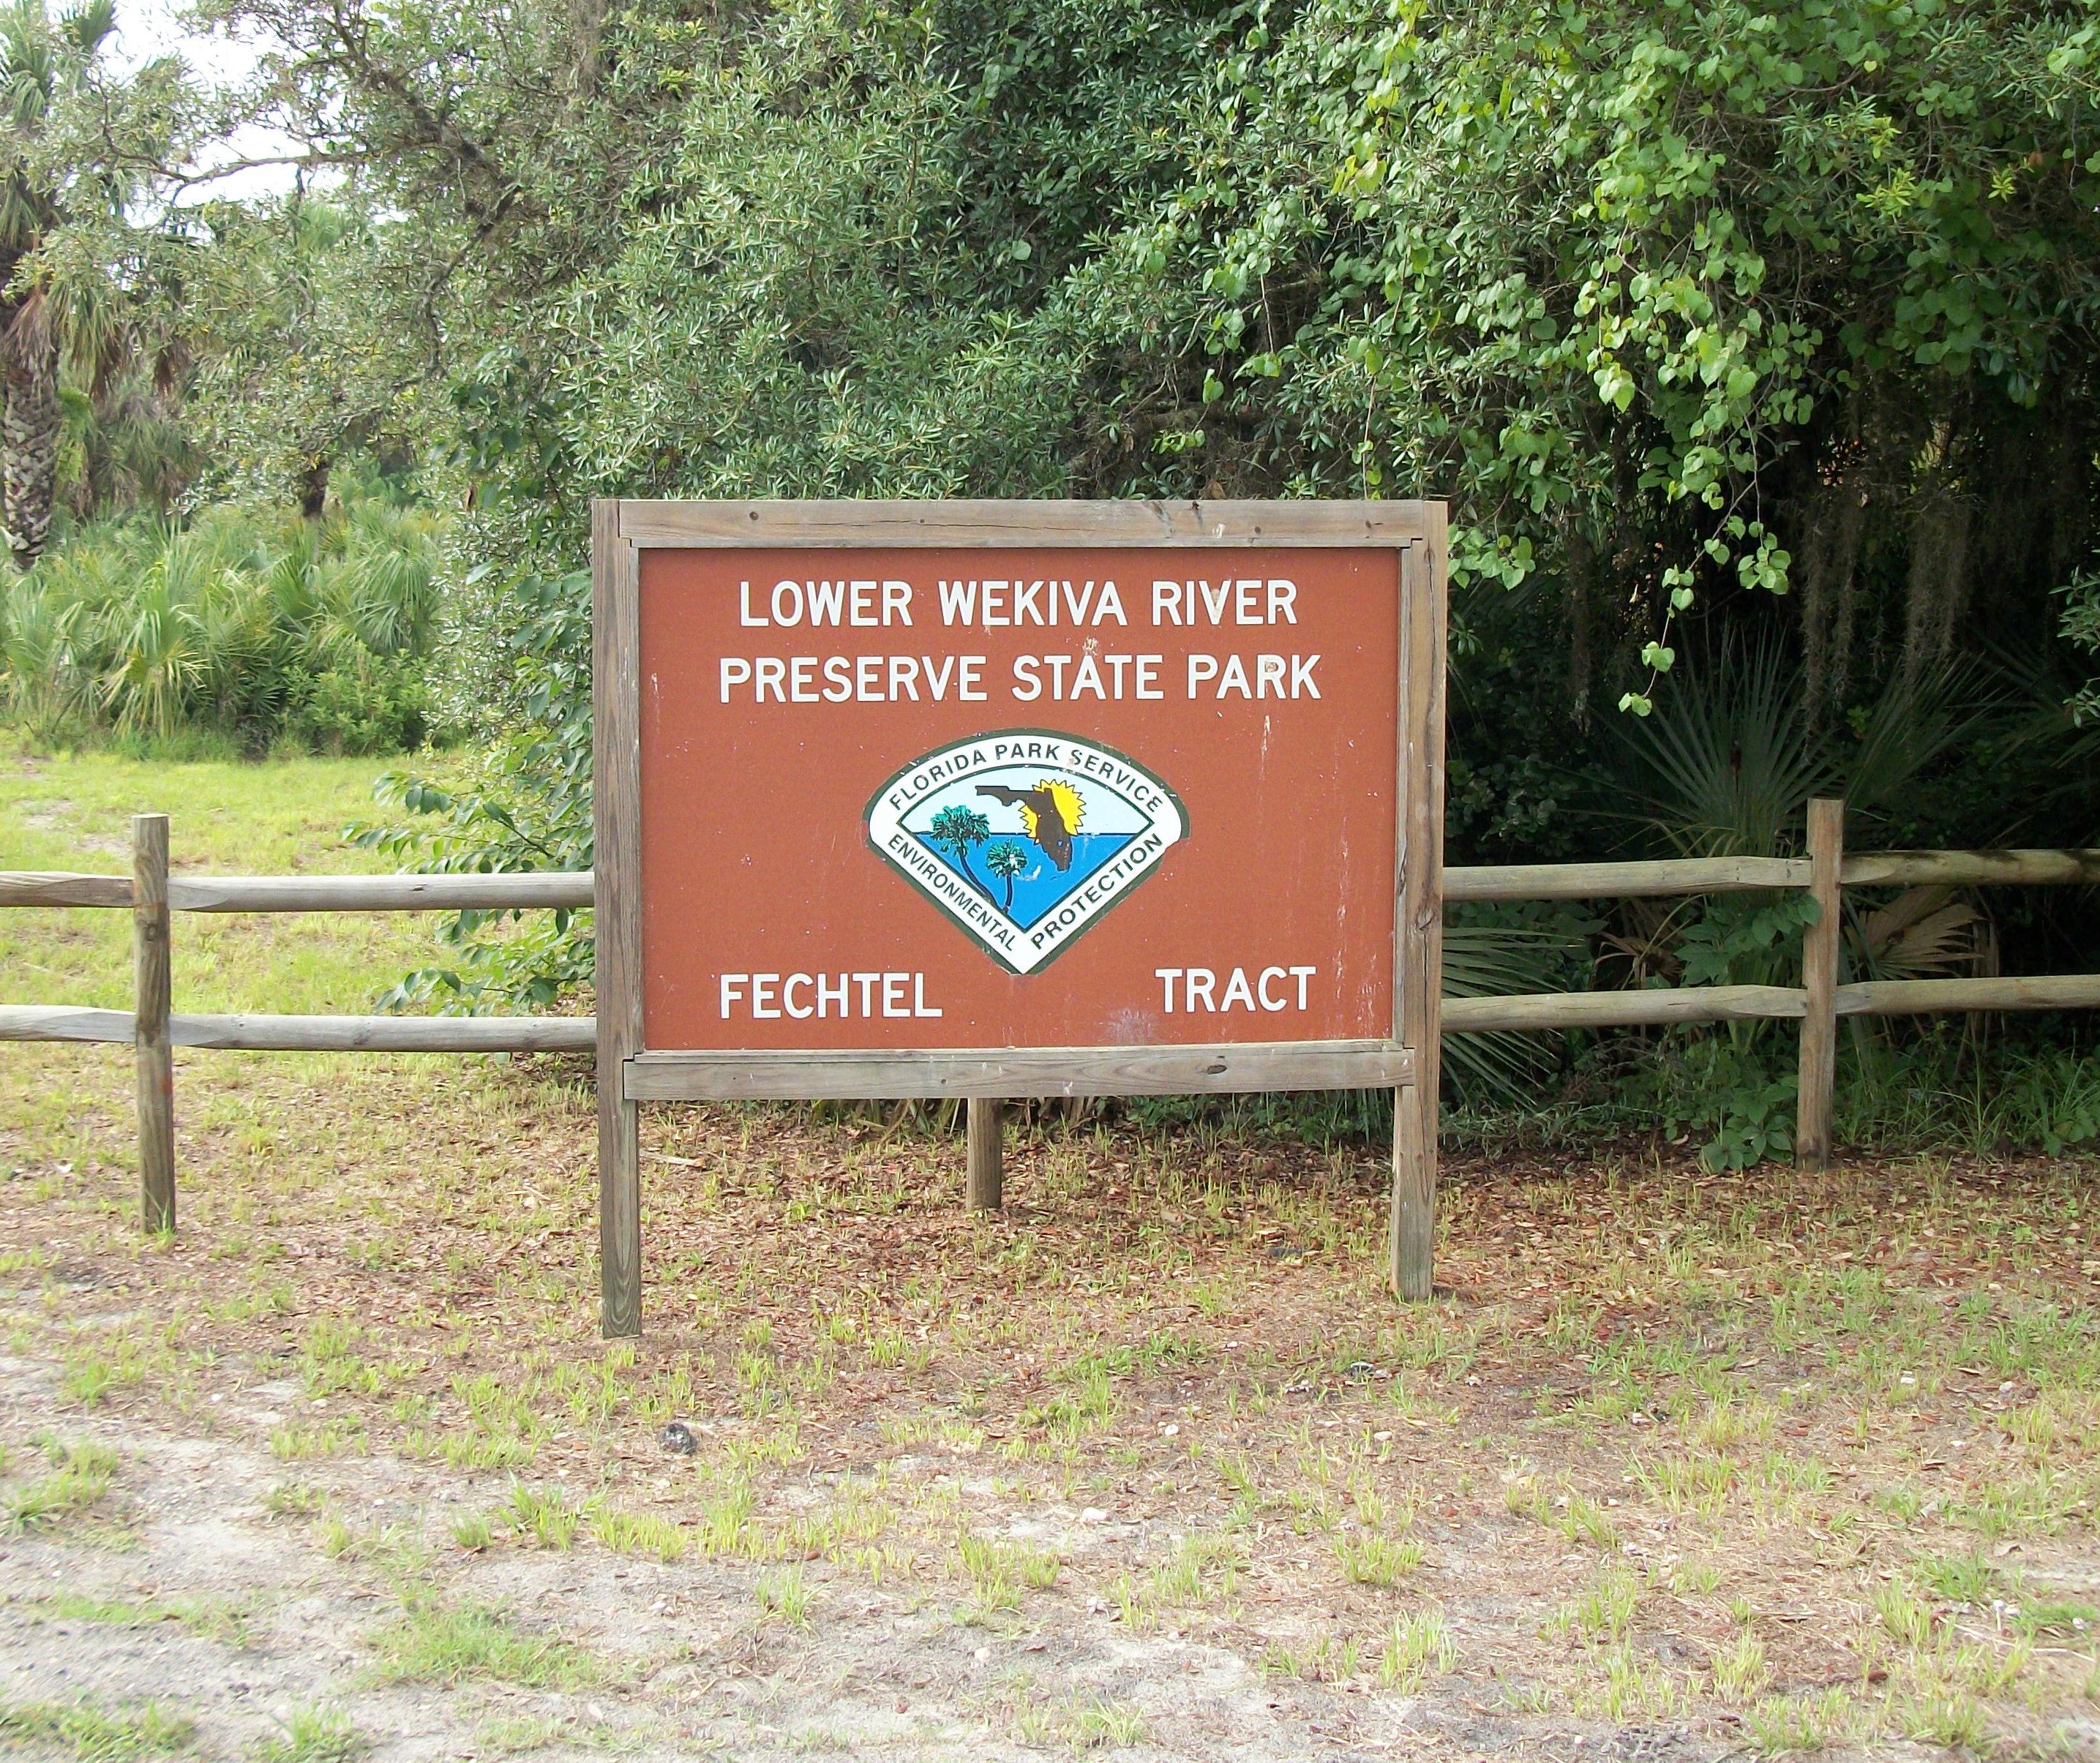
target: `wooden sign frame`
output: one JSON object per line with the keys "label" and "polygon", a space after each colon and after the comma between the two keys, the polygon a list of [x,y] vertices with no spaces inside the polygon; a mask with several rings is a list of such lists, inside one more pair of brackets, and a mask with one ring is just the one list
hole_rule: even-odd
{"label": "wooden sign frame", "polygon": [[[1393,1086],[1396,1122],[1389,1243],[1392,1285],[1403,1298],[1429,1295],[1434,1230],[1441,942],[1447,528],[1442,502],[862,501],[662,502],[602,500],[593,502],[595,910],[602,1319],[607,1337],[638,1335],[642,1323],[638,1104],[655,1100],[1110,1095]],[[640,553],[646,548],[857,547],[1388,548],[1394,553],[1399,620],[1392,1027],[1386,1040],[986,1050],[695,1051],[644,1046],[642,970]]]}

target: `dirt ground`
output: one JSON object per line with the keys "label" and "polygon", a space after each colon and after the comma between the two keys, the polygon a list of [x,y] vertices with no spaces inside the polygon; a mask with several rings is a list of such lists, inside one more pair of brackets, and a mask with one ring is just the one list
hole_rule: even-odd
{"label": "dirt ground", "polygon": [[1242,1758],[2098,1755],[2100,1404],[2091,1161],[1853,1163],[1813,1183],[1780,1168],[1714,1177],[1672,1146],[1451,1157],[1437,1302],[1403,1310],[1379,1286],[1384,1173],[1374,1151],[1198,1126],[1017,1125],[1002,1214],[963,1212],[960,1143],[929,1127],[784,1109],[659,1108],[647,1116],[646,1338],[598,1341],[590,1095],[573,1067],[455,1060],[185,1055],[178,1069],[183,1223],[166,1241],[137,1236],[126,1058],[106,1050],[11,1047],[0,1104],[0,1751],[83,1758],[784,1755]]}

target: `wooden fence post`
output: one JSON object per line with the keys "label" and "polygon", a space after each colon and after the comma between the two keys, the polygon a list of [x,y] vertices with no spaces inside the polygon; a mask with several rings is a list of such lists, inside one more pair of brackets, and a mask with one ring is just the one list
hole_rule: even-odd
{"label": "wooden fence post", "polygon": [[967,1103],[967,1205],[971,1210],[995,1210],[1003,1205],[1003,1103],[999,1099],[971,1097]]}
{"label": "wooden fence post", "polygon": [[602,1336],[607,1338],[636,1337],[642,1333],[642,1261],[639,1112],[626,1090],[626,1061],[643,1047],[639,850],[630,830],[640,824],[638,692],[607,691],[603,681],[639,678],[638,575],[634,547],[619,536],[617,502],[598,499],[592,504],[594,814],[596,857],[593,881]]}
{"label": "wooden fence post", "polygon": [[1805,930],[1803,956],[1804,1012],[1801,1032],[1795,1156],[1798,1169],[1820,1174],[1828,1169],[1831,1145],[1837,1028],[1836,1001],[1842,937],[1842,870],[1844,841],[1845,804],[1842,799],[1814,799],[1808,805],[1808,847],[1811,868],[1810,893],[1820,909],[1818,920]]}
{"label": "wooden fence post", "polygon": [[134,1039],[140,1165],[142,1227],[149,1233],[171,1232],[177,1223],[172,1104],[172,1061],[170,1024],[171,985],[168,891],[169,819],[165,814],[137,814],[132,819],[135,985]]}
{"label": "wooden fence post", "polygon": [[[1395,919],[1394,1038],[1415,1052],[1415,1081],[1395,1091],[1393,1177],[1388,1222],[1388,1276],[1396,1297],[1411,1302],[1432,1298],[1436,1222],[1438,1112],[1440,1065],[1445,607],[1444,504],[1433,503],[1425,543],[1404,550],[1400,559],[1402,645],[1401,699],[1408,721],[1401,732],[1397,792],[1400,865]],[[1410,778],[1423,779],[1425,789],[1410,790]]]}

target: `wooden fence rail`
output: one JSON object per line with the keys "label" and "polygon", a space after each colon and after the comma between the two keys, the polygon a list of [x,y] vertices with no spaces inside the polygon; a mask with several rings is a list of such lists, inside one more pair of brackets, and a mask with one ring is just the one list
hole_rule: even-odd
{"label": "wooden fence rail", "polygon": [[[1829,1150],[1836,1021],[1843,1016],[2100,1007],[2100,974],[1840,981],[1842,889],[1864,886],[2100,885],[2100,849],[1844,853],[1842,802],[1810,804],[1810,855],[1798,858],[1718,857],[1624,862],[1447,867],[1443,882],[1446,901],[1599,899],[1806,888],[1821,910],[1805,937],[1802,985],[1725,985],[1450,998],[1441,1002],[1440,1032],[1532,1031],[1757,1020],[1799,1020],[1803,1025],[1797,1157],[1805,1168],[1821,1169]],[[0,1003],[0,1041],[97,1042],[133,1045],[137,1070],[143,1221],[149,1230],[172,1229],[175,1217],[171,1049],[176,1047],[273,1051],[592,1051],[598,1042],[593,1018],[547,1016],[435,1017],[173,1013],[170,997],[169,927],[174,913],[581,910],[593,904],[594,875],[584,872],[253,877],[170,875],[165,816],[135,817],[133,875],[0,871],[0,906],[130,910],[134,916],[135,1010]],[[969,1100],[968,1204],[996,1208],[1001,1199],[1001,1104],[963,1085]]]}

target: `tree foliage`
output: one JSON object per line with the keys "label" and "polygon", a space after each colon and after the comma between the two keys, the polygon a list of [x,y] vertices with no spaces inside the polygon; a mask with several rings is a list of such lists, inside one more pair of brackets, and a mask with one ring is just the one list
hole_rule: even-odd
{"label": "tree foliage", "polygon": [[2091,8],[1918,0],[1448,4],[1316,0],[1299,9],[1260,8],[1223,65],[1175,196],[1079,273],[1090,337],[1156,358],[1177,397],[1152,416],[1149,446],[1181,461],[1179,488],[1217,482],[1284,493],[1388,494],[1432,487],[1457,501],[1456,580],[1515,587],[1542,577],[1565,600],[1578,694],[1602,637],[1642,656],[1625,685],[1637,710],[1674,659],[1672,628],[1708,598],[1802,589],[1798,634],[1815,707],[1840,706],[1894,665],[1914,681],[1979,615],[2004,637],[2044,636],[2047,590],[2066,580],[2091,542],[2099,154]]}
{"label": "tree foliage", "polygon": [[[590,496],[1446,496],[1455,516],[1451,827],[1455,854],[1519,859],[1643,841],[1658,848],[1790,848],[1810,786],[1872,793],[1890,834],[1944,843],[2079,836],[2100,822],[2090,741],[2071,725],[2099,628],[2093,612],[2100,4],[2035,0],[783,0],[708,10],[675,0],[526,0],[496,10],[434,0],[205,0],[201,14],[267,46],[224,114],[282,130],[306,181],[284,199],[182,206],[154,240],[78,255],[126,298],[133,403],[76,388],[79,496],[110,494],[281,496],[326,518],[333,474],[374,456],[444,509],[441,716],[485,737],[479,757],[394,786],[404,824],[374,838],[453,867],[581,866],[589,850],[586,504]],[[587,970],[580,937],[533,944],[469,923],[509,986]],[[191,450],[177,473],[140,471],[152,418],[176,421]]]}

